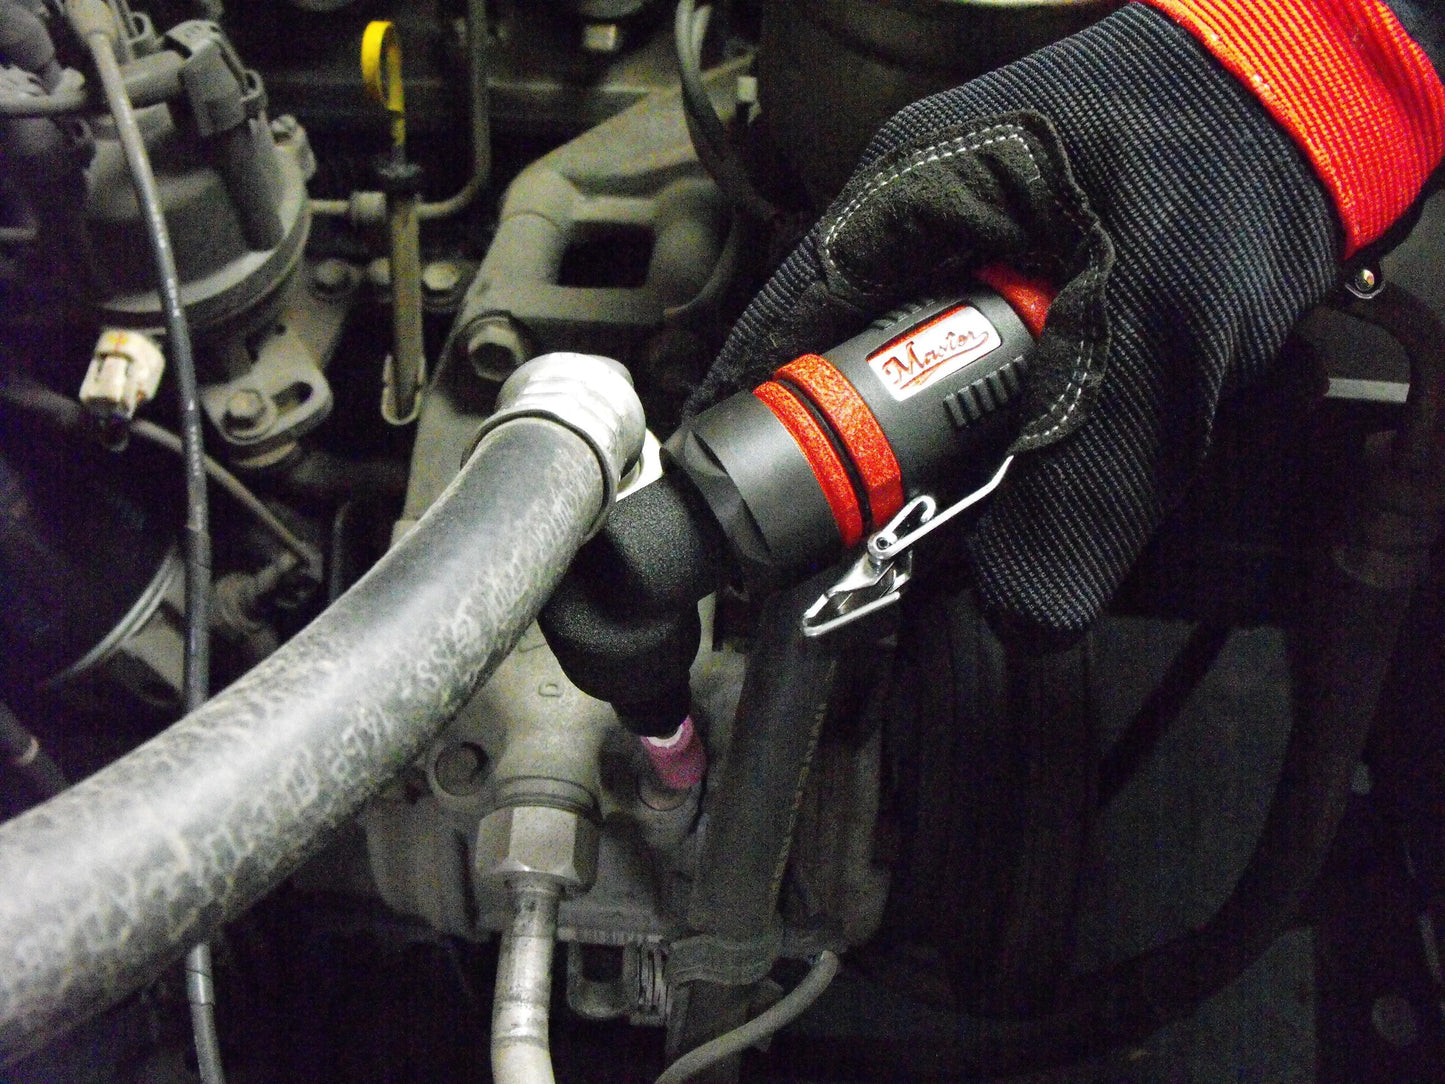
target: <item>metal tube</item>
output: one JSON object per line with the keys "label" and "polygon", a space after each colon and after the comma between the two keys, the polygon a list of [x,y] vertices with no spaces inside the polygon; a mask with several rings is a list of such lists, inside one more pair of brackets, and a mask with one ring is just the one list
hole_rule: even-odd
{"label": "metal tube", "polygon": [[390,402],[383,402],[383,416],[392,424],[406,424],[415,418],[418,407],[418,397],[424,369],[423,321],[418,209],[419,201],[415,195],[393,196],[388,203],[390,235],[392,307],[394,337],[390,384],[387,393]]}
{"label": "metal tube", "polygon": [[522,875],[508,882],[513,911],[511,922],[502,937],[493,1004],[491,1060],[494,1084],[552,1084],[555,1080],[550,1057],[548,1020],[560,885],[547,877]]}
{"label": "metal tube", "polygon": [[[467,0],[467,51],[470,124],[472,144],[472,172],[462,188],[445,200],[419,203],[416,212],[417,220],[424,222],[449,218],[465,210],[486,187],[491,172],[490,115],[487,75],[487,56],[488,36],[485,0]],[[353,217],[353,223],[358,224],[355,212],[366,202],[365,197],[373,193],[356,192],[348,199],[311,201],[312,214],[325,217]]]}

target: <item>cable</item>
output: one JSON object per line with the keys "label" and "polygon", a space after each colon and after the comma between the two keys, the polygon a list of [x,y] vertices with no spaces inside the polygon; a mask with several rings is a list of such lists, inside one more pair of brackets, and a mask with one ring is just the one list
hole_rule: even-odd
{"label": "cable", "polygon": [[[208,501],[199,395],[190,335],[180,295],[180,282],[158,192],[148,156],[113,48],[123,36],[98,0],[72,0],[67,6],[67,17],[91,53],[126,161],[147,230],[179,396],[183,464],[186,482],[184,704],[188,713],[197,709],[207,700],[209,679],[209,641],[210,550]],[[192,995],[190,1003],[202,1084],[225,1084],[215,1028],[214,1002]],[[210,985],[210,948],[200,943],[187,956],[188,990]]]}
{"label": "cable", "polygon": [[1226,626],[1204,623],[1197,626],[1180,649],[1160,683],[1147,697],[1129,724],[1107,753],[1099,767],[1098,804],[1100,808],[1107,807],[1147,761],[1214,665],[1230,636],[1231,630]]}
{"label": "cable", "polygon": [[739,1027],[700,1046],[679,1058],[657,1078],[656,1084],[682,1084],[724,1059],[735,1055],[771,1036],[792,1022],[814,1003],[832,981],[840,968],[839,956],[826,950],[821,953],[804,979],[791,991],[763,1013]]}
{"label": "cable", "polygon": [[[244,507],[281,545],[304,565],[317,573],[321,567],[321,557],[317,549],[298,537],[238,478],[211,457],[205,456],[204,465],[208,477]],[[134,436],[178,454],[183,451],[181,437],[145,419],[131,422],[130,431]]]}
{"label": "cable", "polygon": [[51,797],[65,789],[68,784],[63,774],[54,760],[41,746],[36,736],[25,727],[6,704],[0,701],[0,755],[8,765],[26,777],[39,795],[44,798]]}
{"label": "cable", "polygon": [[[243,482],[210,456],[205,456],[203,462],[207,476],[241,505],[271,534],[281,546],[314,572],[319,572],[322,562],[319,551],[292,532]],[[29,380],[0,380],[0,400],[37,414],[62,431],[70,432],[79,428],[87,413],[80,403]],[[136,420],[130,423],[129,432],[140,439],[179,455],[183,453],[183,443],[179,435],[146,420]]]}
{"label": "cable", "polygon": [[[159,196],[147,152],[111,44],[111,35],[89,22],[81,26],[98,75],[137,194],[152,253],[164,315],[170,358],[177,377],[187,505],[186,539],[186,586],[185,705],[189,712],[207,699],[209,662],[206,611],[209,596],[210,548],[201,412],[189,329],[181,300],[179,278]],[[72,1],[68,10],[76,23],[76,9],[90,6]]]}
{"label": "cable", "polygon": [[62,116],[84,111],[88,105],[86,96],[81,89],[66,89],[55,93],[40,95],[0,95],[0,118],[33,118]]}
{"label": "cable", "polygon": [[674,46],[679,72],[682,101],[694,147],[702,164],[734,206],[763,221],[778,217],[779,210],[756,190],[743,164],[736,155],[704,84],[701,69],[701,48],[711,8],[697,9],[695,0],[679,0],[674,19]]}

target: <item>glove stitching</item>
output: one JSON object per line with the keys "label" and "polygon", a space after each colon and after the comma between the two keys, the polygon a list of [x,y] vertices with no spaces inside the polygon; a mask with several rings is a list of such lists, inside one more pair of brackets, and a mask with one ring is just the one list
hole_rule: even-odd
{"label": "glove stitching", "polygon": [[[1021,128],[1015,125],[995,125],[946,142],[921,148],[906,165],[875,181],[871,186],[851,200],[822,239],[821,255],[826,265],[852,289],[860,289],[831,255],[831,246],[838,234],[866,203],[885,189],[925,165],[936,163],[1003,142],[1017,142],[1036,171],[1029,181],[1041,179],[1043,172]],[[1028,438],[1031,443],[1047,441],[1067,425],[1082,402],[1087,376],[1092,367],[1093,343],[1081,344],[1071,367],[1069,384],[1048,407],[1045,416],[1059,419],[1051,427]],[[1056,209],[1077,228],[1086,232],[1089,224],[1077,209],[1068,206],[1051,190],[1049,194]]]}
{"label": "glove stitching", "polygon": [[1063,405],[1066,398],[1072,393],[1073,400],[1063,411],[1062,415],[1056,423],[1048,429],[1035,435],[1031,440],[1038,441],[1046,441],[1066,425],[1074,412],[1080,406],[1085,388],[1085,381],[1092,366],[1093,343],[1081,347],[1074,360],[1071,372],[1069,387],[1059,394],[1047,410],[1047,416],[1054,417]]}
{"label": "glove stitching", "polygon": [[[873,185],[855,197],[844,209],[839,218],[827,232],[822,242],[822,256],[826,264],[852,289],[859,289],[831,256],[831,246],[837,235],[866,202],[888,187],[925,165],[947,160],[969,151],[975,151],[994,144],[1011,141],[1018,142],[1036,172],[1029,180],[1036,180],[1042,176],[1042,171],[1027,142],[1020,133],[1021,129],[1013,124],[989,127],[944,143],[921,148],[907,165],[875,181]],[[1055,205],[1068,217],[1073,218],[1054,196]],[[1011,134],[982,139],[978,138],[999,132],[1006,132]]]}

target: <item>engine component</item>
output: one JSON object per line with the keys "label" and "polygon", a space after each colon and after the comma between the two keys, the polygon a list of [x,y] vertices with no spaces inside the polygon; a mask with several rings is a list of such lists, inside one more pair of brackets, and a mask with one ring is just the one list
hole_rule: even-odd
{"label": "engine component", "polygon": [[[310,222],[304,183],[314,168],[305,136],[296,125],[281,121],[273,128],[266,118],[264,90],[257,75],[244,68],[217,25],[194,20],[178,25],[165,36],[162,50],[138,60],[152,89],[140,123],[156,166],[157,182],[171,232],[188,315],[200,337],[255,330],[257,309],[273,297],[299,261]],[[117,143],[100,134],[90,169],[86,216],[96,254],[131,252],[143,247],[142,226]],[[143,265],[108,258],[98,273],[107,286],[101,306],[108,318],[130,327],[157,326],[160,306]]]}
{"label": "engine component", "polygon": [[770,135],[803,184],[815,207],[821,209],[844,186],[867,142],[884,120],[906,105],[936,91],[954,87],[1080,29],[1119,6],[1119,0],[1039,0],[1009,5],[985,0],[910,0],[901,4],[882,0],[790,0],[763,4],[757,90]]}
{"label": "engine component", "polygon": [[[605,467],[591,446],[563,425],[536,418],[515,418],[491,432],[430,515],[356,587],[300,635],[200,711],[40,809],[0,826],[0,876],[13,888],[0,903],[6,957],[27,962],[0,975],[0,1046],[12,1058],[153,977],[178,954],[270,890],[419,750],[502,660],[560,575],[603,504]],[[109,886],[139,876],[151,887],[141,896],[115,894]],[[631,394],[611,405],[621,415],[640,410]],[[475,531],[489,524],[491,546],[478,550]],[[234,801],[238,778],[249,801]]]}
{"label": "engine component", "polygon": [[107,330],[101,335],[79,393],[79,400],[88,408],[102,417],[130,419],[142,403],[154,398],[164,370],[165,360],[158,347],[144,334],[119,330]]}
{"label": "engine component", "polygon": [[393,324],[393,350],[386,369],[381,414],[390,424],[399,425],[413,421],[419,408],[418,396],[426,378],[422,322],[422,293],[419,222],[421,170],[406,157],[406,121],[401,49],[392,23],[377,20],[368,25],[361,45],[361,63],[368,92],[391,117],[391,149],[376,165],[387,204],[387,222],[390,245],[390,281]]}
{"label": "engine component", "polygon": [[721,195],[705,176],[692,151],[676,89],[658,93],[533,163],[507,189],[496,234],[466,296],[419,418],[402,529],[433,501],[491,408],[496,384],[539,353],[579,350],[614,357],[640,372],[648,338],[686,314],[688,305],[707,293],[723,257],[726,213]]}
{"label": "engine component", "polygon": [[[180,694],[183,597],[181,563],[166,525],[178,517],[144,482],[153,465],[146,457],[135,460],[140,469],[118,477],[98,448],[77,459],[73,447],[7,409],[0,462],[0,602],[7,617],[3,669],[4,697],[18,703],[28,699],[41,683],[57,689],[104,669],[121,686],[154,706],[175,707]],[[57,488],[67,496],[60,503],[49,498]]]}

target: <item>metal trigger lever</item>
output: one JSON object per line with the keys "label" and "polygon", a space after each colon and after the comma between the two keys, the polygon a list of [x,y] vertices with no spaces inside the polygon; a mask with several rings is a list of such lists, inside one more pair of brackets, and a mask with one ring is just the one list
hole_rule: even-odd
{"label": "metal trigger lever", "polygon": [[912,545],[992,494],[1001,483],[1013,461],[1013,456],[1008,456],[984,485],[940,512],[934,497],[926,494],[913,498],[880,530],[870,537],[863,552],[836,583],[831,586],[805,612],[799,624],[805,637],[817,638],[896,603],[912,575]]}

